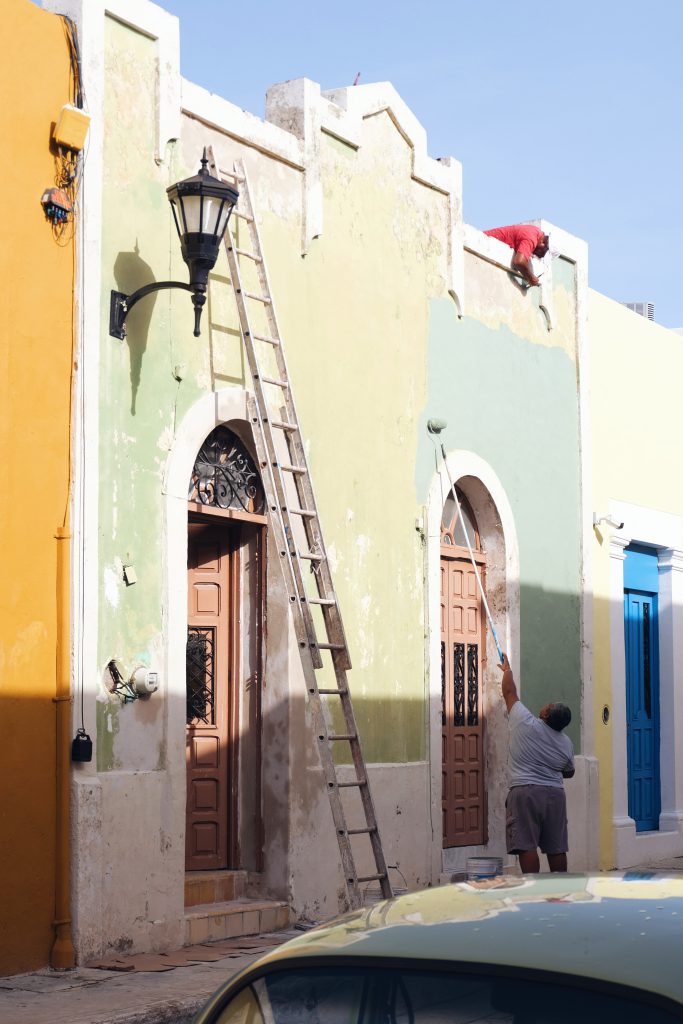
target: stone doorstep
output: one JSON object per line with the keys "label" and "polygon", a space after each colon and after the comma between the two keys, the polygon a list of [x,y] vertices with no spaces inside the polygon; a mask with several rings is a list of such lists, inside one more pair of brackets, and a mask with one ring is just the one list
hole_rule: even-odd
{"label": "stone doorstep", "polygon": [[247,880],[247,871],[230,871],[222,870],[220,871],[205,871],[186,873],[184,888],[184,901],[186,907],[231,901],[246,896]]}
{"label": "stone doorstep", "polygon": [[249,935],[256,935],[288,928],[291,923],[291,912],[287,902],[251,899],[245,897],[238,899],[205,905],[196,905],[186,911],[185,918],[185,945]]}

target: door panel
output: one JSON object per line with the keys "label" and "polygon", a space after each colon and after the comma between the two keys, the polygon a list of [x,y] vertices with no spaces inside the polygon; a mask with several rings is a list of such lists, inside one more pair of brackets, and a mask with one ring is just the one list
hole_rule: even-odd
{"label": "door panel", "polygon": [[482,662],[483,638],[481,603],[475,573],[469,560],[443,557],[441,563],[442,734],[442,786],[443,836],[444,847],[476,845],[486,842],[486,810],[483,755]]}
{"label": "door panel", "polygon": [[230,603],[233,572],[229,529],[222,525],[190,524],[188,536],[188,635],[186,661],[187,671],[187,709],[186,752],[187,778],[186,870],[224,869],[228,867],[229,847],[230,766],[231,758],[229,729],[231,652]]}
{"label": "door panel", "polygon": [[661,805],[659,770],[659,678],[657,648],[657,595],[634,590],[625,590],[624,601],[626,661],[626,707],[627,729],[628,793],[629,814],[635,821],[637,831],[658,830]]}

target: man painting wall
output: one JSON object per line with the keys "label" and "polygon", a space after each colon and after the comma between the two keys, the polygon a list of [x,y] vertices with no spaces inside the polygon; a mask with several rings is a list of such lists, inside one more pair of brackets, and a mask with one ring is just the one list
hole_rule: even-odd
{"label": "man painting wall", "polygon": [[572,741],[561,732],[571,722],[571,710],[565,705],[557,702],[545,704],[537,718],[520,702],[509,660],[504,656],[502,671],[502,691],[509,717],[510,737],[509,757],[510,771],[510,790],[506,802],[506,830],[507,852],[518,855],[522,873],[538,873],[540,869],[538,847],[546,854],[550,872],[566,872],[568,841],[566,805],[563,780],[574,776],[574,758]]}

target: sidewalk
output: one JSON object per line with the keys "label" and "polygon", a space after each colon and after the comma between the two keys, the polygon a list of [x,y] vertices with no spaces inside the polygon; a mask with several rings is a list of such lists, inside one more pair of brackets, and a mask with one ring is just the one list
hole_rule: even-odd
{"label": "sidewalk", "polygon": [[[237,948],[229,954],[214,961],[178,967],[144,969],[129,973],[111,970],[80,968],[70,972],[56,972],[49,969],[0,979],[0,1021],[4,1024],[189,1024],[194,1013],[223,982],[263,955],[266,951],[302,933],[297,928],[261,936],[265,948]],[[634,866],[629,871],[683,871],[683,856]],[[210,950],[214,944],[218,953],[223,942],[203,944]],[[252,936],[244,941],[253,945],[256,937]],[[229,940],[237,946],[240,940]],[[136,959],[121,957],[122,961]]]}
{"label": "sidewalk", "polygon": [[[0,1019],[3,1024],[189,1024],[194,1013],[223,982],[263,955],[265,949],[245,949],[215,961],[151,972],[138,971],[130,973],[109,970],[80,968],[67,972],[56,972],[49,969],[0,979]],[[302,933],[291,929],[262,937],[272,950],[274,938],[284,942]]]}

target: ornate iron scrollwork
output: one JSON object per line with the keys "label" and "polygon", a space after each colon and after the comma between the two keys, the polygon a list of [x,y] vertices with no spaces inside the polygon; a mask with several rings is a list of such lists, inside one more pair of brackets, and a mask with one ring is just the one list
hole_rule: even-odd
{"label": "ornate iron scrollwork", "polygon": [[235,508],[251,513],[258,513],[262,511],[264,501],[263,490],[257,469],[246,448],[235,434],[225,427],[219,426],[211,432],[202,445],[195,461],[189,487],[188,500],[224,509]]}
{"label": "ornate iron scrollwork", "polygon": [[468,698],[467,721],[468,726],[478,726],[478,705],[479,691],[478,668],[478,645],[474,644],[470,644],[467,651],[468,671]]}
{"label": "ornate iron scrollwork", "polygon": [[188,627],[188,634],[186,652],[186,720],[188,725],[200,721],[206,724],[214,724],[215,678],[215,661],[214,657],[215,641],[215,627]]}
{"label": "ornate iron scrollwork", "polygon": [[465,688],[465,671],[464,667],[465,653],[465,646],[462,642],[453,644],[453,652],[454,660],[453,667],[454,689],[454,726],[464,726],[465,722],[464,700]]}

